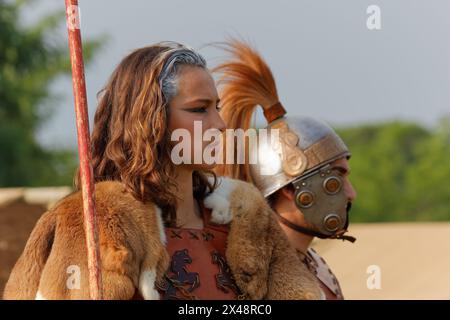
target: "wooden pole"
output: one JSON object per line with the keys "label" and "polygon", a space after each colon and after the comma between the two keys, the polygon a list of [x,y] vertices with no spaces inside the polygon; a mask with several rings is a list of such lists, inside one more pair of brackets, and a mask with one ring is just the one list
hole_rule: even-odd
{"label": "wooden pole", "polygon": [[80,173],[82,189],[84,226],[87,249],[89,280],[90,299],[97,300],[102,299],[102,280],[101,276],[97,226],[95,211],[94,180],[91,161],[90,138],[87,99],[84,72],[84,68],[80,27],[78,0],[65,0],[66,10],[66,17],[68,32],[69,47],[72,70],[73,89],[75,105],[77,133],[78,141],[78,149],[80,165]]}

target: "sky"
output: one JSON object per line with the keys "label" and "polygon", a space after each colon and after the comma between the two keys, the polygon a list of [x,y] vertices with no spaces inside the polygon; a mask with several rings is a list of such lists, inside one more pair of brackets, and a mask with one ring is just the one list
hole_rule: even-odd
{"label": "sky", "polygon": [[[394,1],[336,0],[276,0],[229,0],[225,1],[207,0],[152,0],[107,1],[103,0],[79,0],[81,12],[81,31],[84,40],[107,34],[109,40],[86,70],[86,78],[91,126],[97,102],[96,93],[103,87],[113,70],[124,56],[134,49],[165,40],[171,40],[192,46],[205,56],[211,68],[226,58],[223,53],[207,45],[213,42],[222,41],[228,36],[236,36],[250,41],[264,57],[274,73],[281,101],[291,116],[307,115],[319,118],[335,126],[350,126],[374,122],[396,120],[414,121],[429,127],[435,125],[440,117],[450,113],[450,43],[448,37],[450,33],[450,1],[400,0]],[[48,147],[72,147],[76,145],[76,131],[71,79],[67,76],[56,79],[52,85],[52,92],[60,97],[49,120],[38,132],[38,141]],[[35,0],[23,13],[23,24],[31,24],[49,12],[64,9],[64,0]],[[371,4],[380,8],[380,30],[369,30],[366,23],[370,15],[366,11]],[[66,41],[67,34],[63,23],[60,32],[62,41]]]}

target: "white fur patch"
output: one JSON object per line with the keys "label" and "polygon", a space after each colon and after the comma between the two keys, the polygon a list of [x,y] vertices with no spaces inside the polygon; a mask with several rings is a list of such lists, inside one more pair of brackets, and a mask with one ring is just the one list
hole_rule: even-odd
{"label": "white fur patch", "polygon": [[167,242],[165,230],[162,220],[162,212],[160,208],[159,207],[155,205],[156,216],[158,227],[160,234],[160,239],[163,244],[166,245]]}
{"label": "white fur patch", "polygon": [[35,300],[47,300],[41,293],[39,290],[36,295]]}
{"label": "white fur patch", "polygon": [[321,294],[320,299],[321,300],[327,300],[326,297],[326,296],[323,290],[321,289],[319,289]]}
{"label": "white fur patch", "polygon": [[220,178],[218,186],[213,192],[204,199],[204,203],[205,207],[212,210],[211,221],[218,224],[228,224],[232,220],[232,216],[230,204],[230,196],[232,192],[236,187],[237,183],[235,180],[228,178]]}
{"label": "white fur patch", "polygon": [[145,300],[159,300],[160,298],[158,291],[155,288],[156,275],[156,271],[154,270],[149,270],[145,271],[140,274],[139,285],[139,290],[142,296]]}

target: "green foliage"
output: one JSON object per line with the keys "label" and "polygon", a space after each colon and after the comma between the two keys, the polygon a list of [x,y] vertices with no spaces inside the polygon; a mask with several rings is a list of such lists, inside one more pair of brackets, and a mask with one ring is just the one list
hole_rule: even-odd
{"label": "green foliage", "polygon": [[[0,187],[21,186],[71,184],[73,172],[76,166],[76,154],[70,150],[53,151],[42,148],[35,139],[36,130],[47,121],[52,112],[51,103],[54,99],[49,92],[49,86],[56,77],[70,73],[70,60],[68,51],[67,40],[58,38],[56,32],[58,26],[65,21],[64,11],[48,14],[31,27],[25,27],[20,24],[20,10],[31,0],[10,1],[0,0]],[[101,39],[84,43],[84,56],[86,63],[90,60],[103,42]],[[63,10],[64,3],[60,2]]]}
{"label": "green foliage", "polygon": [[350,163],[352,170],[350,178],[358,193],[358,197],[352,210],[352,221],[366,222],[381,221],[411,221],[450,220],[450,118],[443,118],[436,130],[428,130],[416,124],[399,122],[392,122],[381,124],[367,125],[337,130],[349,147],[352,153]]}

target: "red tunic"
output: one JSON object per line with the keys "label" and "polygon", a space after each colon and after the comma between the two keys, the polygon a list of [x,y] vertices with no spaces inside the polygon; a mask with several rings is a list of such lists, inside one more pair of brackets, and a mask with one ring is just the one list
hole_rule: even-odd
{"label": "red tunic", "polygon": [[201,205],[204,227],[203,229],[180,228],[165,228],[167,239],[167,249],[171,259],[169,268],[165,276],[165,282],[158,284],[158,290],[162,299],[206,299],[210,300],[221,299],[236,299],[240,293],[236,285],[225,259],[225,252],[229,227],[228,225],[218,225],[210,222],[211,210]]}

